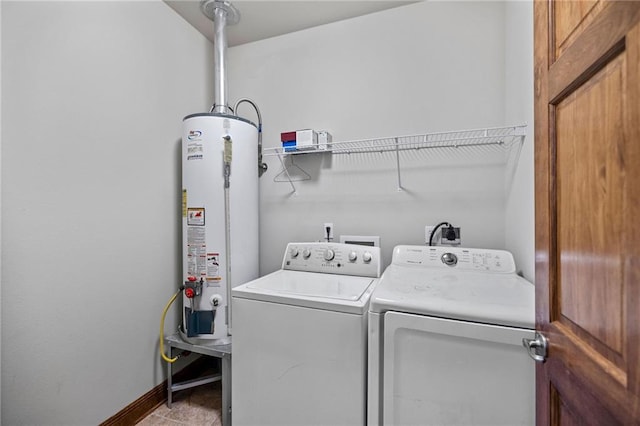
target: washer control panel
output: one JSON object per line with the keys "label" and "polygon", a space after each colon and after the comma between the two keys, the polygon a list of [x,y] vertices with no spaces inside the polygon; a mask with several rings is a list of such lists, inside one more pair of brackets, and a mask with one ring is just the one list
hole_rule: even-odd
{"label": "washer control panel", "polygon": [[358,276],[379,278],[381,271],[381,261],[380,248],[376,247],[353,244],[322,242],[311,242],[309,243],[289,243],[284,254],[282,269],[309,272],[315,272]]}
{"label": "washer control panel", "polygon": [[393,264],[422,266],[427,267],[454,268],[458,270],[466,270],[485,271],[495,273],[515,273],[515,263],[512,254],[507,251],[501,250],[435,246],[411,246],[401,245],[395,247],[392,262]]}

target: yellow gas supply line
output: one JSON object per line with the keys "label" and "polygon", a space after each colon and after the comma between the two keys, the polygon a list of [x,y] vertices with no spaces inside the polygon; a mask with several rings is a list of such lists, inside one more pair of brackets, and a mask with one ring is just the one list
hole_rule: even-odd
{"label": "yellow gas supply line", "polygon": [[159,346],[161,355],[163,360],[169,363],[173,363],[178,360],[179,356],[174,357],[170,358],[165,354],[164,349],[164,323],[167,312],[172,303],[174,302],[180,293],[181,293],[182,289],[179,289],[172,297],[166,305],[162,314],[160,325],[160,344]]}

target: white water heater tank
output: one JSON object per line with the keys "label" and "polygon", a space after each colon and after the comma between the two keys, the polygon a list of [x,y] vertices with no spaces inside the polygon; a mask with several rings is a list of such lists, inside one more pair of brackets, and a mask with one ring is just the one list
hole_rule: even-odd
{"label": "white water heater tank", "polygon": [[[252,122],[236,116],[217,113],[200,113],[187,116],[183,121],[182,154],[182,183],[183,277],[185,284],[183,295],[183,331],[187,338],[204,339],[227,339],[230,318],[228,289],[252,280],[258,277],[259,222],[258,129]],[[230,160],[228,188],[225,189],[225,162]],[[225,156],[225,141],[228,149]]]}

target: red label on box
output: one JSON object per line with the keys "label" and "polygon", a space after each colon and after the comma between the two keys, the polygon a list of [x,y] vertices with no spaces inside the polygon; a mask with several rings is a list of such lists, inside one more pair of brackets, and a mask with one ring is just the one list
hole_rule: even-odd
{"label": "red label on box", "polygon": [[296,139],[296,132],[294,131],[292,132],[287,132],[281,133],[281,142],[295,141]]}

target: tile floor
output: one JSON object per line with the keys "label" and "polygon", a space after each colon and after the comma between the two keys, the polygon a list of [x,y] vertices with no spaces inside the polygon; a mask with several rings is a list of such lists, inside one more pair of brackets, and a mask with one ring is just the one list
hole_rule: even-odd
{"label": "tile floor", "polygon": [[222,396],[221,389],[221,384],[219,381],[211,384],[203,385],[173,393],[172,409],[169,409],[165,403],[159,407],[137,424],[140,426],[170,426],[181,425],[204,426],[222,426],[221,400]]}

